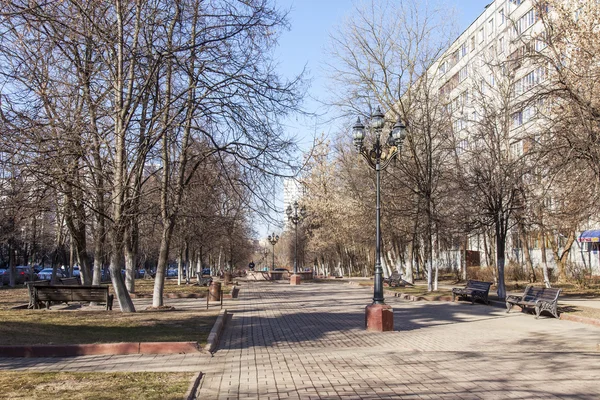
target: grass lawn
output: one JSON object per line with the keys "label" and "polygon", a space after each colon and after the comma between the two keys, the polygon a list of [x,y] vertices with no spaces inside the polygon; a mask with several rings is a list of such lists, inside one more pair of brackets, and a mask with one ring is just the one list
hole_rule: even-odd
{"label": "grass lawn", "polygon": [[46,400],[77,399],[81,400],[88,399],[106,400],[113,399],[143,400],[150,399],[182,399],[190,384],[191,380],[195,374],[191,373],[154,373],[150,372],[132,373],[116,373],[46,372],[42,373],[23,371],[12,372],[2,371],[0,375],[1,399],[33,399]]}
{"label": "grass lawn", "polygon": [[[13,288],[6,286],[0,287],[0,310],[3,310],[29,303],[29,296],[25,286],[20,285]],[[177,294],[186,297],[186,295],[195,294],[205,295],[208,291],[208,287],[199,286],[191,284],[189,285],[183,283],[179,286],[176,279],[166,279],[164,289],[164,296],[171,294]],[[154,284],[154,280],[137,279],[135,283],[136,293],[137,297],[152,297]],[[231,290],[231,286],[222,285],[223,294],[228,294]],[[115,299],[115,305],[118,310],[118,305]],[[112,294],[112,286],[108,284],[111,289]]]}
{"label": "grass lawn", "polygon": [[135,313],[122,313],[118,311],[44,310],[0,310],[0,345],[66,344],[83,344],[125,342],[151,342],[196,341],[201,345],[205,345],[210,331],[218,315],[219,310],[176,311],[139,311]]}

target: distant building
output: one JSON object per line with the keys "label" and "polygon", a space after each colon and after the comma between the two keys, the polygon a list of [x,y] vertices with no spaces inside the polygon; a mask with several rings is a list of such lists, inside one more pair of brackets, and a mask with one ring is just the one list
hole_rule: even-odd
{"label": "distant building", "polygon": [[293,178],[285,178],[283,182],[283,190],[284,210],[284,214],[283,218],[285,222],[284,225],[285,230],[288,226],[288,218],[285,212],[289,205],[293,207],[293,203],[296,201],[301,202],[301,198],[304,196],[305,192],[304,186],[297,180]]}

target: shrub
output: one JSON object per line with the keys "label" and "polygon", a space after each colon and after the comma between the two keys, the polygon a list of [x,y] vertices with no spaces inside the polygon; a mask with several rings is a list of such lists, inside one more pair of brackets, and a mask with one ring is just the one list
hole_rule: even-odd
{"label": "shrub", "polygon": [[505,266],[505,281],[524,281],[529,280],[528,274],[526,272],[523,266],[513,260],[509,260],[509,261]]}
{"label": "shrub", "polygon": [[576,284],[578,288],[588,288],[590,284],[591,276],[589,270],[582,265],[570,262],[567,262],[565,266],[566,270],[567,278],[572,281]]}
{"label": "shrub", "polygon": [[475,267],[467,267],[467,278],[470,279],[489,282],[497,283],[495,272],[495,267],[483,267],[477,266]]}

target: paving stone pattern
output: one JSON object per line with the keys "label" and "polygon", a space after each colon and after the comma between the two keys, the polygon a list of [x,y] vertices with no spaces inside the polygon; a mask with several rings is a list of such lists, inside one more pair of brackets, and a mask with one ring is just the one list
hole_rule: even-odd
{"label": "paving stone pattern", "polygon": [[[334,281],[329,283],[304,283],[293,287],[283,282],[250,282],[243,285],[239,299],[227,300],[226,307],[231,314],[218,349],[214,354],[98,356],[26,359],[0,358],[0,369],[50,371],[202,371],[204,375],[197,394],[198,399],[510,399],[600,399],[600,327],[545,317],[535,320],[534,316],[516,311],[506,314],[504,309],[467,302],[409,302],[390,297],[385,301],[394,307],[395,332],[376,333],[364,331],[364,307],[371,302],[372,290]],[[166,300],[167,305],[195,308],[198,303],[180,300]]]}
{"label": "paving stone pattern", "polygon": [[290,286],[282,283],[250,283],[243,288],[241,300],[233,310],[218,351],[203,370],[205,374],[197,398],[206,399],[441,399],[600,399],[600,328],[543,317],[536,321],[532,315],[514,312],[507,315],[503,309],[467,303],[425,302],[411,303],[392,298],[386,299],[394,308],[395,332],[376,333],[364,331],[364,308],[370,301],[372,291],[338,283],[333,284],[304,283],[300,286]]}

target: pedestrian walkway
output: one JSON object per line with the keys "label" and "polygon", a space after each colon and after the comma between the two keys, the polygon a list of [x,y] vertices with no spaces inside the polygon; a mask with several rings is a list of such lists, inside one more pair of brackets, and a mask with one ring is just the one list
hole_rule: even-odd
{"label": "pedestrian walkway", "polygon": [[549,318],[534,319],[532,315],[517,313],[506,314],[504,310],[489,306],[442,302],[406,302],[393,298],[386,299],[394,308],[395,332],[376,333],[364,331],[364,307],[370,302],[371,290],[338,283],[306,283],[293,287],[284,283],[250,283],[243,288],[241,299],[226,330],[219,349],[203,369],[204,375],[197,397],[203,399],[358,399],[404,398],[411,399],[498,399],[561,398],[600,399],[600,328]]}
{"label": "pedestrian walkway", "polygon": [[23,359],[0,358],[0,369],[50,371],[191,371],[204,373],[197,395],[198,399],[460,399],[600,399],[600,327],[542,317],[538,321],[532,315],[516,312],[507,314],[500,308],[465,302],[407,302],[390,296],[385,301],[394,307],[395,331],[381,333],[364,331],[364,307],[371,302],[372,288],[353,286],[336,281],[322,283],[304,282],[298,287],[281,282],[250,282],[243,284],[239,299],[225,301],[231,315],[218,348],[212,357],[206,353],[173,355],[94,356],[65,358]]}

